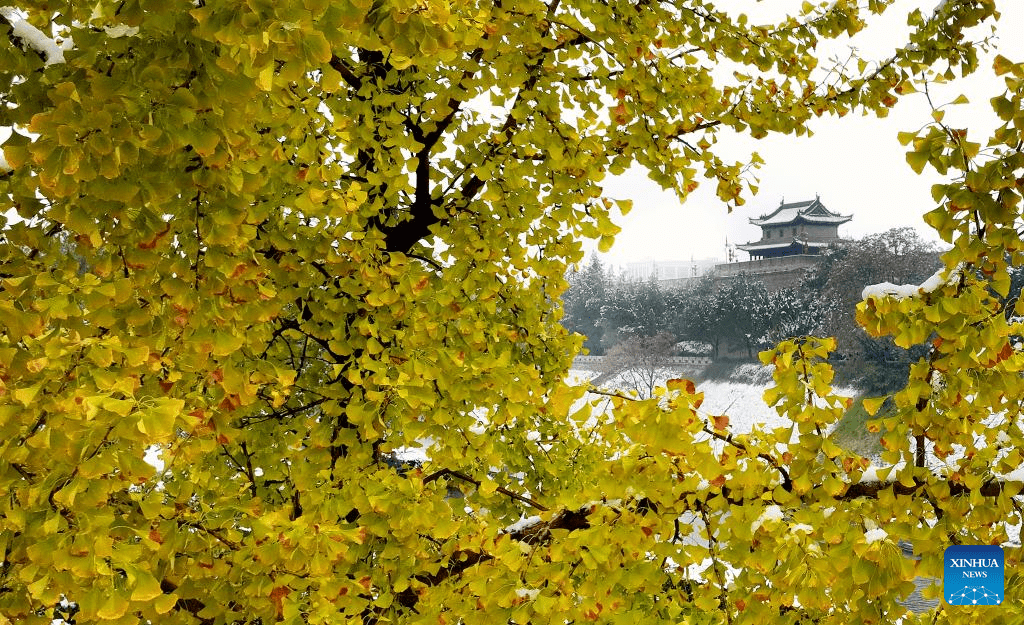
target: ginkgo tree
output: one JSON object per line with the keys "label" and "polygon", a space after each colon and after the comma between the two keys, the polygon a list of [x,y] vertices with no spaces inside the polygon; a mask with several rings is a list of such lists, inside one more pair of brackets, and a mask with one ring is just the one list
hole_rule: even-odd
{"label": "ginkgo tree", "polygon": [[[790,340],[764,356],[775,365],[776,384],[766,397],[794,427],[734,435],[726,415],[707,415],[691,382],[673,379],[652,400],[590,394],[563,381],[582,340],[557,324],[566,267],[581,260],[581,237],[612,243],[614,213],[629,208],[602,196],[601,179],[637,163],[682,198],[704,181],[732,204],[750,190],[746,167],[717,154],[719,133],[804,133],[817,116],[883,112],[922,82],[972,72],[997,4],[991,0],[945,0],[908,16],[913,33],[885,59],[819,67],[818,43],[860,29],[890,2],[837,0],[762,27],[706,1],[259,0],[185,3],[101,0],[94,4],[29,1],[0,8],[0,126],[4,127],[0,269],[0,622],[44,622],[75,607],[78,623],[636,623],[887,622],[900,617],[915,574],[936,575],[944,544],[1004,541],[1006,519],[1020,519],[1012,471],[1020,463],[1021,330],[998,310],[1008,277],[1003,250],[1019,261],[1023,66],[999,59],[1008,92],[992,102],[1005,124],[985,148],[962,130],[936,124],[911,137],[910,164],[960,175],[938,189],[930,221],[953,245],[947,272],[922,287],[872,291],[860,314],[868,331],[931,346],[880,428],[890,469],[879,469],[834,445],[827,431],[848,403],[831,392],[827,339]],[[902,559],[896,538],[912,541],[922,560]],[[945,622],[976,620],[972,612],[943,611]],[[1022,601],[1012,576],[1005,605]],[[1020,619],[1012,608],[985,619]]]}

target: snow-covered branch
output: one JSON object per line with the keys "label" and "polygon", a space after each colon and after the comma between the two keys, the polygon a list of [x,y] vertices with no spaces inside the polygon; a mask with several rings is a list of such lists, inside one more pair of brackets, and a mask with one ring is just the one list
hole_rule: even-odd
{"label": "snow-covered branch", "polygon": [[10,6],[0,7],[0,18],[12,28],[11,36],[20,41],[23,47],[36,52],[43,58],[45,65],[61,64],[65,62],[62,46],[53,39],[28,22],[18,9]]}
{"label": "snow-covered branch", "polygon": [[897,285],[889,282],[885,282],[866,286],[862,292],[862,299],[874,298],[893,297],[897,299],[913,298],[933,292],[948,284],[952,284],[958,280],[963,267],[959,265],[946,275],[946,269],[942,268],[920,285],[910,284]]}
{"label": "snow-covered branch", "polygon": [[[10,26],[11,30],[10,37],[15,44],[20,44],[23,49],[37,53],[44,61],[45,66],[66,63],[64,52],[73,48],[74,44],[72,37],[54,38],[49,36],[28,22],[23,12],[16,8],[9,6],[2,6],[0,10],[0,21]],[[131,27],[121,24],[103,26],[103,30],[109,37],[114,38],[136,36],[139,32],[139,27]],[[13,171],[0,146],[0,175]]]}

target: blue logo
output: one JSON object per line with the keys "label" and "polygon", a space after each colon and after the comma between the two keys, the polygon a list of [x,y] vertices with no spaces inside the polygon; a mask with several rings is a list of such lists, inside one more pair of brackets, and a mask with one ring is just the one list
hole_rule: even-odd
{"label": "blue logo", "polygon": [[945,548],[944,556],[943,596],[949,605],[997,605],[1002,602],[1004,595],[1004,555],[1002,547],[986,545],[956,545]]}

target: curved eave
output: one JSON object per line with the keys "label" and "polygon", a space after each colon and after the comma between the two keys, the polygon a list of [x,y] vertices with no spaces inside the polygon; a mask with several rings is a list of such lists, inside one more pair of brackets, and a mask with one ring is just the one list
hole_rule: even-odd
{"label": "curved eave", "polygon": [[[797,216],[801,213],[810,210],[821,203],[814,199],[813,201],[799,202],[787,204],[780,204],[774,211],[767,215],[763,215],[759,218],[750,218],[751,223],[759,222],[766,223],[778,223],[779,218],[787,221],[787,222],[795,218],[790,216],[795,212]],[[780,213],[786,214],[786,217],[780,217]]]}
{"label": "curved eave", "polygon": [[834,217],[830,217],[798,214],[794,218],[783,221],[773,221],[771,216],[763,219],[750,219],[751,224],[759,226],[770,226],[774,227],[791,225],[803,222],[814,224],[840,225],[848,222],[852,220],[852,216],[848,216],[838,215]]}
{"label": "curved eave", "polygon": [[824,248],[828,248],[829,242],[801,241],[794,241],[796,240],[785,243],[750,243],[735,246],[739,249],[749,252],[754,251],[777,250],[785,250],[803,247]]}

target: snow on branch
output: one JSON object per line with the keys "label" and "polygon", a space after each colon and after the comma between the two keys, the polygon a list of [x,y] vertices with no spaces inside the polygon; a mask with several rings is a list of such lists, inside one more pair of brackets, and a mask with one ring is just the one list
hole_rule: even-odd
{"label": "snow on branch", "polygon": [[[0,20],[10,26],[11,30],[10,37],[24,49],[36,52],[43,58],[45,66],[65,63],[64,52],[73,48],[74,43],[71,37],[56,39],[49,36],[28,22],[23,12],[16,8],[9,6],[2,6],[0,10]],[[109,37],[113,38],[137,36],[139,32],[139,27],[131,27],[121,24],[104,26],[103,30]],[[6,158],[0,145],[0,176],[11,172],[12,168]]]}
{"label": "snow on branch", "polygon": [[864,536],[866,544],[871,544],[877,542],[883,541],[888,535],[886,531],[876,527],[865,532]]}
{"label": "snow on branch", "polygon": [[893,297],[897,299],[913,298],[933,292],[945,285],[952,284],[959,280],[963,265],[959,265],[945,276],[946,268],[941,269],[920,285],[908,284],[897,285],[889,282],[885,282],[866,286],[863,290],[861,297],[866,300],[870,297],[880,299],[886,297]]}
{"label": "snow on branch", "polygon": [[64,63],[63,48],[53,39],[28,22],[18,10],[10,6],[0,7],[0,17],[9,24],[12,30],[12,37],[19,40],[25,48],[35,51],[43,57],[46,66]]}

